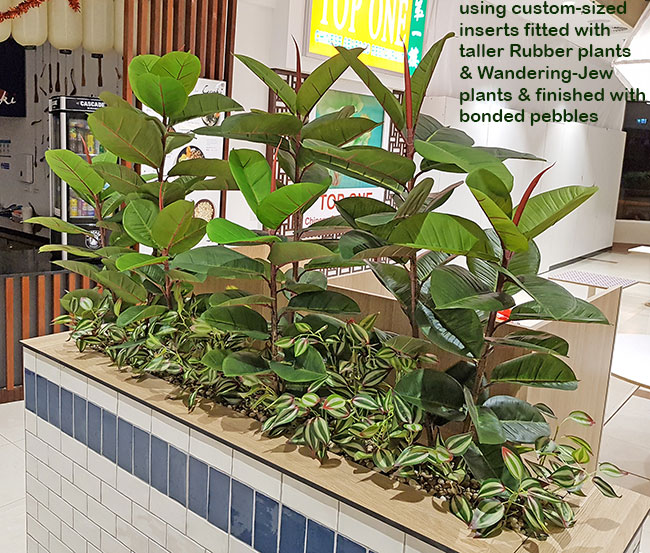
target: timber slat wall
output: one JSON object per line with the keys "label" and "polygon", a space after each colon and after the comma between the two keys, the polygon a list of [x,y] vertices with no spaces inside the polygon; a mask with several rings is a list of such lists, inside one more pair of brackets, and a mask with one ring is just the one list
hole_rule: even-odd
{"label": "timber slat wall", "polygon": [[22,348],[19,340],[62,331],[62,326],[52,325],[51,321],[61,314],[60,298],[68,291],[80,288],[90,288],[95,285],[88,278],[65,271],[54,271],[42,273],[0,275],[0,403],[22,399]]}
{"label": "timber slat wall", "polygon": [[132,100],[131,92],[128,83],[128,64],[134,56],[141,54],[151,54],[162,55],[171,51],[189,51],[198,56],[202,63],[202,77],[210,79],[227,81],[229,93],[232,79],[237,0],[125,0],[124,26],[123,89],[125,97]]}

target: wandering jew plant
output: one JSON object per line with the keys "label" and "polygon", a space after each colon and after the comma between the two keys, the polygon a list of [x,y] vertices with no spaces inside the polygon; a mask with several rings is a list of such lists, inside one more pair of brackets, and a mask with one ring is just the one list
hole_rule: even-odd
{"label": "wandering jew plant", "polygon": [[[135,57],[127,75],[135,96],[159,116],[150,116],[109,92],[100,96],[107,105],[89,117],[91,130],[110,154],[89,160],[61,149],[46,154],[52,170],[96,208],[103,246],[96,251],[70,246],[44,246],[45,251],[63,250],[76,259],[55,263],[94,280],[97,288],[70,292],[61,300],[67,313],[56,321],[69,326],[79,350],[96,349],[138,373],[156,374],[178,384],[190,410],[203,401],[220,402],[261,421],[264,432],[307,447],[320,461],[332,454],[344,455],[432,495],[445,498],[451,511],[481,537],[491,537],[508,528],[543,540],[552,526],[571,527],[575,514],[569,502],[590,481],[608,497],[617,494],[603,477],[622,475],[615,466],[604,462],[591,471],[592,451],[589,443],[571,433],[571,426],[595,423],[586,413],[577,411],[558,422],[550,407],[496,392],[501,384],[575,390],[578,380],[565,359],[569,344],[559,336],[506,323],[532,319],[608,324],[599,310],[539,275],[540,255],[534,239],[589,198],[597,189],[571,186],[534,194],[546,168],[532,182],[517,205],[513,195],[513,177],[503,161],[510,158],[541,161],[533,156],[506,149],[477,147],[469,136],[421,112],[427,90],[448,35],[432,46],[410,77],[405,56],[405,87],[401,102],[358,58],[361,51],[342,49],[303,79],[298,52],[295,88],[254,58],[237,57],[286,104],[287,113],[244,112],[226,117],[219,126],[195,129],[197,133],[267,145],[272,151],[271,161],[254,149],[234,149],[227,160],[197,159],[165,167],[166,154],[188,143],[195,134],[175,132],[174,124],[212,114],[243,111],[239,103],[219,94],[190,95],[201,71],[197,57],[187,53]],[[318,118],[311,114],[320,99],[349,67],[368,85],[407,145],[404,157],[376,147],[349,145],[378,124],[355,115],[353,106]],[[411,324],[409,337],[376,327],[376,314],[362,313],[353,299],[328,289],[324,268],[367,265],[400,304]],[[337,202],[338,215],[303,229],[303,214],[331,185],[330,169],[390,191],[391,203],[358,197]],[[197,189],[239,190],[264,230],[251,230],[227,219],[199,220],[185,195]],[[444,212],[445,203],[459,186],[468,187],[488,219],[490,228]],[[87,230],[52,217],[30,219],[58,232],[83,233]],[[435,172],[457,173],[460,182],[439,192],[433,192]],[[502,348],[514,348],[522,354],[500,364],[493,359]],[[214,293],[194,293],[197,283],[218,283]],[[455,360],[447,369],[437,361],[442,351]],[[531,299],[518,305],[513,296],[524,291]],[[213,245],[196,248],[206,232]],[[276,178],[280,167],[289,178],[288,185]],[[294,230],[288,238],[279,230],[290,223]],[[339,233],[338,241],[317,237]]]}

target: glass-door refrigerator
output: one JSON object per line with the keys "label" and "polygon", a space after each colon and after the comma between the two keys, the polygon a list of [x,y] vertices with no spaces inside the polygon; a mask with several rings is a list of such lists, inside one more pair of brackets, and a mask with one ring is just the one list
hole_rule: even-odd
{"label": "glass-door refrigerator", "polygon": [[[104,148],[95,139],[87,123],[87,115],[106,105],[96,97],[56,96],[49,99],[50,149],[68,149],[86,159],[85,142],[90,158],[104,152]],[[50,170],[50,215],[59,217],[63,220],[88,229],[93,235],[57,233],[52,232],[52,242],[56,242],[95,249],[100,248],[99,231],[96,226],[95,210],[92,206],[77,196],[73,190]],[[67,257],[63,251],[63,258]]]}

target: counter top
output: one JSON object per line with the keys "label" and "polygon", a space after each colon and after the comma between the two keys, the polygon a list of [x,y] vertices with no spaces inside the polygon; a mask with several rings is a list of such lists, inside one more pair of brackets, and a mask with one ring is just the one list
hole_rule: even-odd
{"label": "counter top", "polygon": [[108,358],[95,352],[80,353],[65,333],[24,340],[25,347],[134,399],[254,458],[386,523],[447,552],[476,553],[623,553],[631,542],[650,510],[650,498],[625,490],[617,490],[623,497],[619,500],[605,498],[593,489],[579,508],[576,525],[571,529],[554,533],[544,542],[524,539],[511,531],[489,540],[473,539],[465,524],[449,513],[443,503],[405,485],[397,483],[382,475],[336,456],[321,465],[302,448],[291,445],[282,437],[272,439],[262,436],[258,422],[212,402],[202,401],[192,414],[177,397],[179,389],[166,381],[152,376],[135,376],[130,372],[116,368]]}

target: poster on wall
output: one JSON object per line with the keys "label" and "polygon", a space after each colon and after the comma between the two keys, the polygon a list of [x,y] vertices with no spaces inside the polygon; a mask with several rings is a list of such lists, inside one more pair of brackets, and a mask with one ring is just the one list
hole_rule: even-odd
{"label": "poster on wall", "polygon": [[[224,142],[222,138],[204,135],[196,135],[194,139],[189,143],[168,153],[166,157],[165,168],[165,175],[176,164],[182,161],[205,158],[214,159],[223,159],[223,152]],[[221,190],[201,190],[192,192],[187,195],[187,199],[195,202],[195,215],[208,221],[219,216],[221,204]],[[174,132],[192,132],[200,127],[215,126],[221,123],[224,114],[216,114],[181,122],[174,126]],[[215,93],[226,94],[226,82],[214,80],[199,78],[191,94],[198,94]],[[198,247],[210,244],[207,236],[196,246]],[[150,108],[143,106],[143,110],[148,114],[156,115]]]}
{"label": "poster on wall", "polygon": [[366,49],[359,59],[370,66],[402,73],[404,66],[403,39],[406,43],[410,71],[413,72],[421,60],[424,41],[424,33],[428,0],[311,0],[311,8],[309,26],[309,52],[330,57],[336,54],[336,46],[351,48],[361,47]]}
{"label": "poster on wall", "polygon": [[26,117],[26,80],[25,49],[16,43],[13,39],[10,38],[0,43],[0,60],[2,60],[2,68],[0,71],[0,117]]}
{"label": "poster on wall", "polygon": [[[384,112],[380,104],[373,96],[353,93],[330,90],[323,97],[315,109],[315,116],[319,117],[338,111],[347,106],[353,106],[355,110],[355,117],[365,117],[380,124],[371,131],[351,142],[346,146],[382,146],[384,123]],[[384,197],[384,190],[354,178],[331,171],[332,179],[332,184],[328,191],[304,214],[304,225],[308,226],[318,221],[338,214],[335,203],[344,198],[355,196],[371,197],[383,201]]]}

